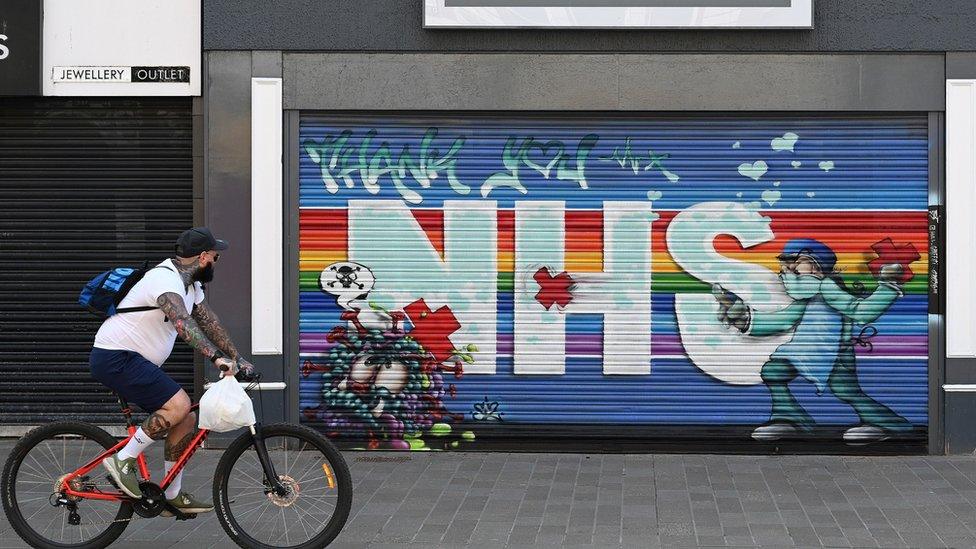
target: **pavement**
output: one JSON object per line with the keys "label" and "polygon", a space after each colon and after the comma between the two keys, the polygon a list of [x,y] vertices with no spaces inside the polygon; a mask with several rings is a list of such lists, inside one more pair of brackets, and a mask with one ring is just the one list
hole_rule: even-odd
{"label": "pavement", "polygon": [[[976,456],[954,457],[747,456],[495,453],[378,453],[346,452],[355,484],[353,509],[347,526],[332,546],[346,548],[641,547],[976,547]],[[134,521],[114,546],[147,549],[178,547],[232,547],[212,513],[184,523],[162,518]],[[209,499],[211,478],[221,451],[201,450],[194,457],[183,481],[190,491]],[[0,516],[0,548],[24,547],[4,517]],[[5,459],[13,442],[0,440],[0,455]]]}

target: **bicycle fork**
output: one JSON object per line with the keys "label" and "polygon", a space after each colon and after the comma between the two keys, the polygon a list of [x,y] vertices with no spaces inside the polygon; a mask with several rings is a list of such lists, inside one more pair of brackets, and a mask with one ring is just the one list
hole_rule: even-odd
{"label": "bicycle fork", "polygon": [[288,490],[280,481],[269,456],[261,430],[260,424],[255,424],[249,427],[252,437],[253,443],[265,476],[267,482],[273,493],[282,498],[288,494]]}

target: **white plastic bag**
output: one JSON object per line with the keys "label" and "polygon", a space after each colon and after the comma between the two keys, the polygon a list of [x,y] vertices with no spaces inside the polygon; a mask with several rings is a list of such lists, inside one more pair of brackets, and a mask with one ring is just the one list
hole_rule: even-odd
{"label": "white plastic bag", "polygon": [[252,425],[256,422],[251,399],[233,376],[226,376],[208,388],[200,400],[199,413],[199,427],[217,432],[225,432]]}

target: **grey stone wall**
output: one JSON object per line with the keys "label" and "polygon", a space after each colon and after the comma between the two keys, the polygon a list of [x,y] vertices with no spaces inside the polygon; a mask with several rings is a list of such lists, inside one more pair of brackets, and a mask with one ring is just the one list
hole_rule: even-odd
{"label": "grey stone wall", "polygon": [[284,104],[286,109],[357,110],[503,110],[650,111],[938,111],[945,109],[945,56],[937,54],[732,54],[443,54],[293,53],[284,55]]}
{"label": "grey stone wall", "polygon": [[845,52],[906,51],[914,52],[976,50],[976,11],[972,0],[816,0],[814,30],[727,31],[579,30],[425,30],[422,25],[422,0],[204,0],[204,50],[235,50],[439,52],[500,52],[525,51],[572,52]]}

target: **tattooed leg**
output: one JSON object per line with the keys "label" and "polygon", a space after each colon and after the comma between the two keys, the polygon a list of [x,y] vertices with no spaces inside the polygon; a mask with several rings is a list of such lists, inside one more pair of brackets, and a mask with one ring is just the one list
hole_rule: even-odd
{"label": "tattooed leg", "polygon": [[194,437],[195,433],[190,432],[179,438],[179,439],[173,442],[170,441],[175,437],[171,434],[167,437],[165,447],[165,459],[168,461],[177,461],[183,454],[189,446]]}
{"label": "tattooed leg", "polygon": [[172,423],[160,412],[155,412],[148,417],[142,424],[143,431],[151,438],[154,440],[159,440],[167,436]]}
{"label": "tattooed leg", "polygon": [[164,404],[162,408],[151,414],[142,425],[142,429],[148,436],[154,440],[160,440],[166,437],[171,431],[179,426],[190,413],[191,402],[189,397],[184,390],[180,390]]}
{"label": "tattooed leg", "polygon": [[178,460],[190,445],[196,433],[194,429],[196,421],[196,417],[194,413],[190,413],[176,426],[171,429],[166,439],[165,448],[165,460],[174,462]]}

